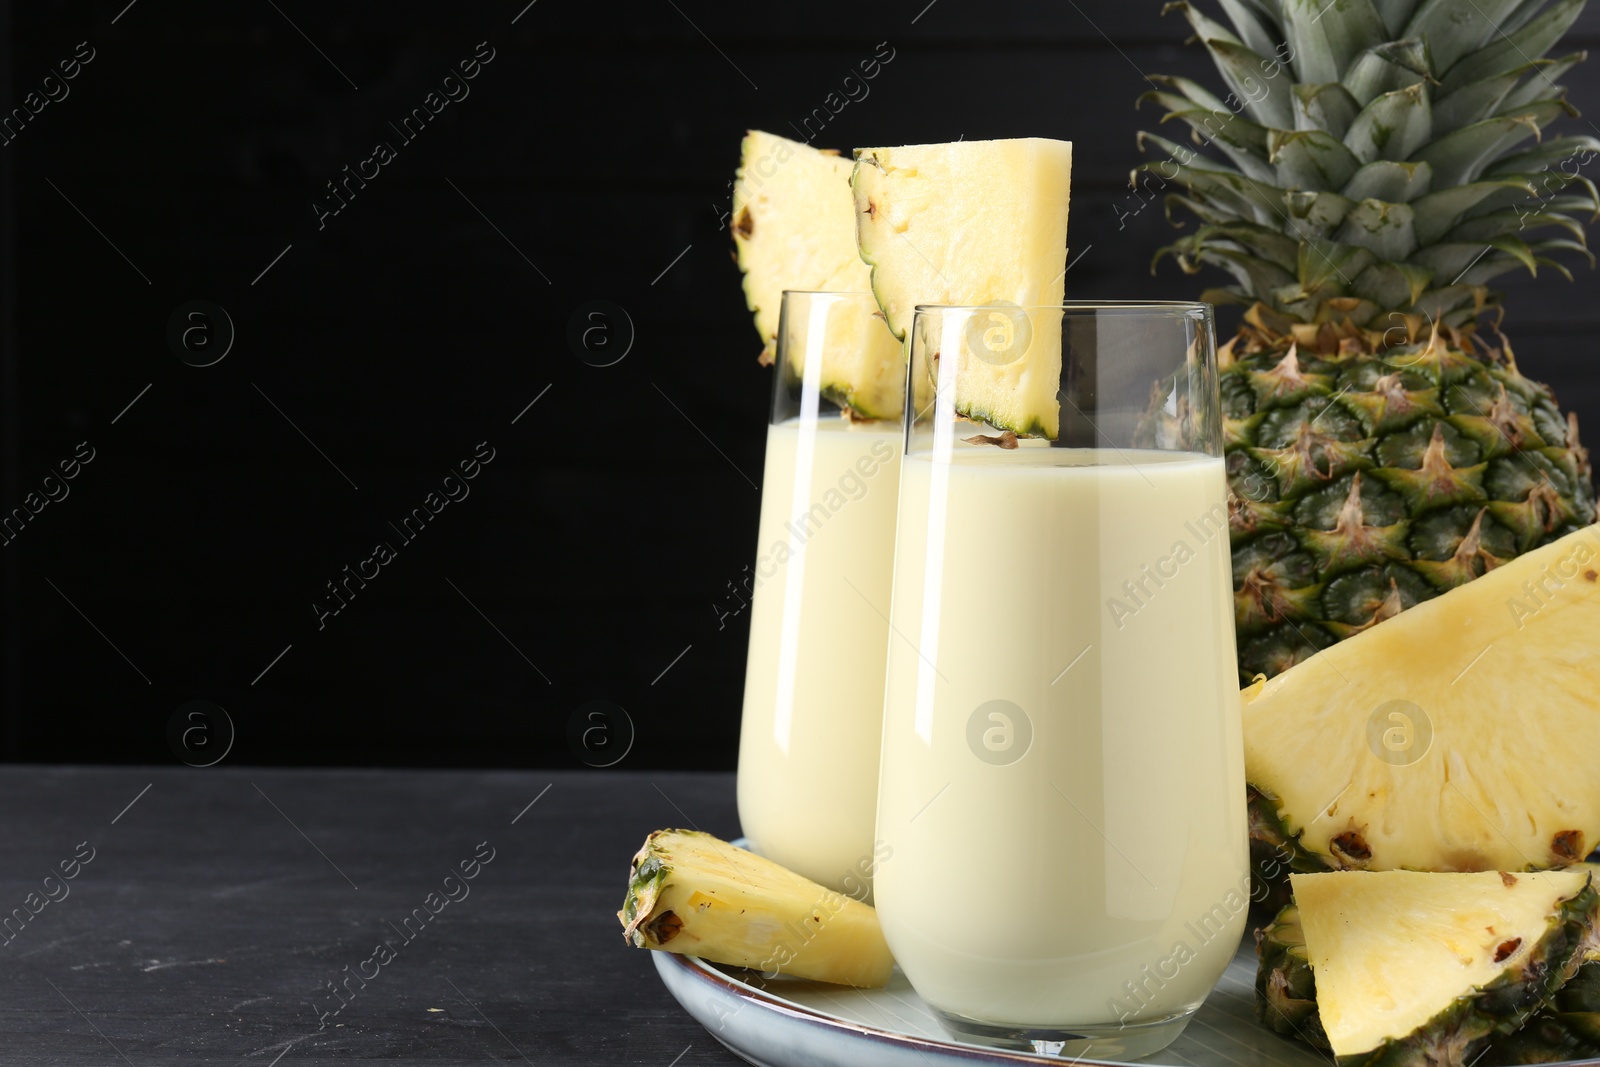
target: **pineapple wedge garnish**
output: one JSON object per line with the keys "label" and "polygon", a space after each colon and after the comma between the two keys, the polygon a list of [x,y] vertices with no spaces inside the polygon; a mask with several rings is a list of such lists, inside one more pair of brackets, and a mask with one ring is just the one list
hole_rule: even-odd
{"label": "pineapple wedge garnish", "polygon": [[[733,184],[732,231],[747,301],[764,344],[761,363],[774,362],[781,323],[781,298],[784,290],[864,294],[871,288],[868,267],[858,256],[854,202],[849,183],[854,164],[834,151],[821,149],[753,129],[742,142],[741,162]],[[865,419],[899,419],[903,407],[904,373],[901,346],[869,303],[839,301],[826,314],[824,336],[807,338],[798,334],[818,324],[803,322],[789,326],[788,365],[797,380],[808,376],[804,361],[809,351],[820,355],[821,366],[812,370],[823,395]]]}
{"label": "pineapple wedge garnish", "polygon": [[[956,359],[953,405],[957,413],[1018,434],[1056,439],[1060,429],[1061,313],[1047,310],[1063,302],[1072,155],[1072,144],[1043,137],[857,149],[852,181],[860,257],[871,266],[871,286],[891,332],[904,339],[912,328],[916,305],[979,305],[995,309],[968,321],[970,331],[957,346],[943,345],[942,357]],[[941,351],[940,339],[930,339],[932,351]]]}
{"label": "pineapple wedge garnish", "polygon": [[887,982],[894,964],[873,908],[809,880],[769,860],[703,832],[671,829],[652,832],[632,862],[628,892],[618,916],[630,945],[697,956],[713,962],[862,988],[880,987]]}

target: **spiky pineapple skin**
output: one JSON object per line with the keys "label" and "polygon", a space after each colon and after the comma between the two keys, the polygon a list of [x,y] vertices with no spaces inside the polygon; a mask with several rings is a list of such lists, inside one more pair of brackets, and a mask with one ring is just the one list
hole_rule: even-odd
{"label": "spiky pineapple skin", "polygon": [[1583,966],[1572,979],[1556,993],[1549,1008],[1536,1014],[1522,1029],[1493,1041],[1483,1060],[1484,1067],[1512,1067],[1556,1061],[1600,1058],[1600,961],[1590,961]]}
{"label": "spiky pineapple skin", "polygon": [[1247,821],[1251,852],[1252,916],[1270,920],[1284,908],[1292,905],[1289,878],[1290,873],[1319,873],[1330,869],[1325,859],[1300,844],[1300,832],[1290,830],[1280,813],[1278,799],[1255,785],[1247,784]]}
{"label": "spiky pineapple skin", "polygon": [[1315,1047],[1325,1049],[1330,1047],[1317,1012],[1314,981],[1299,923],[1298,908],[1289,902],[1269,924],[1254,931],[1258,964],[1255,986],[1257,1019],[1279,1034],[1300,1038]]}
{"label": "spiky pineapple skin", "polygon": [[1246,341],[1221,373],[1241,682],[1260,674],[1272,675],[1347,637],[1595,520],[1590,460],[1578,438],[1575,419],[1563,415],[1548,387],[1521,376],[1507,347],[1471,353],[1453,345],[1454,334],[1375,352],[1347,336],[1331,350]]}
{"label": "spiky pineapple skin", "polygon": [[[1568,902],[1520,978],[1500,980],[1435,1017],[1428,1030],[1410,1040],[1393,1040],[1363,1056],[1341,1058],[1338,1067],[1416,1067],[1480,1062],[1487,1067],[1548,1063],[1600,1056],[1600,959],[1595,959],[1594,909],[1600,899],[1593,884]],[[1322,1049],[1330,1048],[1317,1011],[1315,981],[1306,953],[1297,907],[1291,902],[1270,923],[1257,929],[1256,1016],[1267,1027]]]}

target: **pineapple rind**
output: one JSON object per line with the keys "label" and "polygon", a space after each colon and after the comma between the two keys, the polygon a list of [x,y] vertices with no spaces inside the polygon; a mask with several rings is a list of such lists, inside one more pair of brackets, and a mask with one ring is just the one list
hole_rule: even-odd
{"label": "pineapple rind", "polygon": [[1255,986],[1257,1019],[1276,1032],[1288,1036],[1297,1036],[1315,1047],[1325,1049],[1329,1047],[1316,1007],[1314,982],[1305,951],[1303,934],[1298,919],[1298,908],[1291,903],[1283,908],[1272,923],[1254,931],[1258,964]]}
{"label": "pineapple rind", "polygon": [[[1600,1014],[1563,1013],[1556,1017],[1547,1017],[1542,1012],[1530,1020],[1521,1030],[1494,1041],[1480,1062],[1481,1067],[1516,1067],[1573,1060],[1600,1058]],[[1580,973],[1594,969],[1600,972],[1600,967],[1590,963]]]}
{"label": "pineapple rind", "polygon": [[661,830],[652,833],[632,862],[628,892],[618,917],[630,946],[698,956],[714,962],[863,988],[885,985],[894,964],[872,907],[828,889],[751,852],[699,831]]}
{"label": "pineapple rind", "polygon": [[[1571,1059],[1600,1057],[1600,955],[1593,926],[1595,901],[1585,905],[1582,893],[1563,904],[1567,916],[1549,936],[1561,935],[1564,946],[1576,941],[1588,948],[1573,950],[1578,967],[1551,997],[1542,993],[1538,975],[1520,983],[1508,982],[1498,990],[1486,989],[1491,1007],[1516,999],[1517,989],[1534,991],[1537,1010],[1516,1025],[1514,1017],[1486,1026],[1457,1014],[1437,1018],[1439,1035],[1458,1039],[1465,1033],[1477,1031],[1488,1040],[1472,1047],[1468,1059],[1481,1056],[1481,1067],[1509,1067]],[[1272,922],[1257,930],[1256,1015],[1261,1022],[1280,1034],[1296,1037],[1320,1049],[1330,1048],[1316,1005],[1315,979],[1306,952],[1298,905],[1290,904],[1283,908]],[[1373,1053],[1381,1062],[1414,1066],[1420,1048],[1438,1046],[1439,1036],[1409,1045],[1400,1039]],[[1457,1055],[1464,1051],[1459,1039],[1454,1047]],[[1585,892],[1595,893],[1592,883]]]}
{"label": "pineapple rind", "polygon": [[1316,873],[1330,869],[1328,858],[1301,846],[1299,830],[1291,830],[1280,812],[1280,802],[1273,794],[1252,783],[1247,788],[1247,815],[1251,839],[1268,847],[1277,861],[1271,874],[1286,877],[1289,872],[1304,873]]}

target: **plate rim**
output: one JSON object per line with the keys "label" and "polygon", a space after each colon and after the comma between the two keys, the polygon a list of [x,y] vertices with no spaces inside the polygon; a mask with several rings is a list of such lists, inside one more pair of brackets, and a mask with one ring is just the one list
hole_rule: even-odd
{"label": "plate rim", "polygon": [[[849,1020],[780,997],[742,981],[700,957],[666,951],[653,952],[658,969],[675,966],[692,979],[717,988],[721,991],[808,1024],[864,1037],[921,1052],[934,1052],[946,1056],[955,1056],[980,1064],[1004,1063],[1021,1065],[1070,1064],[1088,1067],[1164,1067],[1153,1062],[1076,1057],[1069,1060],[1016,1050],[947,1041],[904,1033]],[[720,1035],[713,1033],[721,1042],[727,1043]]]}
{"label": "plate rim", "polygon": [[[1164,1067],[1156,1061],[1110,1060],[1082,1057],[1069,1060],[998,1047],[980,1046],[917,1036],[852,1021],[785,999],[742,981],[700,957],[663,950],[651,953],[659,970],[673,966],[693,980],[715,987],[723,992],[808,1024],[922,1052],[932,1052],[949,1057],[957,1057],[979,1064],[996,1062],[1022,1065],[1067,1064],[1091,1067]],[[1541,1067],[1600,1067],[1600,1057],[1551,1061]],[[729,1044],[723,1036],[707,1029],[720,1043]],[[739,1048],[729,1045],[737,1054]]]}

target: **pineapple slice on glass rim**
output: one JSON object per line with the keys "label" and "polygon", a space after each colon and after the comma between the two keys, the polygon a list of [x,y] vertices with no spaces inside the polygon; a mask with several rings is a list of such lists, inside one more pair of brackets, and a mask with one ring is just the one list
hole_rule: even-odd
{"label": "pineapple slice on glass rim", "polygon": [[861,259],[871,266],[871,287],[893,335],[907,339],[917,305],[993,307],[989,314],[973,319],[958,344],[942,346],[942,353],[959,352],[955,409],[965,416],[1020,435],[1056,439],[1060,428],[1060,316],[1049,311],[1063,302],[1072,155],[1072,143],[1038,138],[858,149],[852,180]]}
{"label": "pineapple slice on glass rim", "polygon": [[[849,184],[853,163],[832,150],[823,150],[760,131],[749,131],[742,144],[741,163],[734,180],[731,226],[747,301],[764,344],[760,362],[772,364],[782,323],[782,292],[866,293],[871,285],[869,271],[857,252],[853,201]],[[903,408],[904,376],[900,344],[877,314],[850,314],[848,305],[839,305],[827,318],[825,340],[815,348],[791,341],[787,351],[796,355],[789,368],[797,375],[804,374],[804,353],[821,352],[820,393],[859,419],[898,419]],[[803,324],[790,324],[790,333],[808,328]]]}

